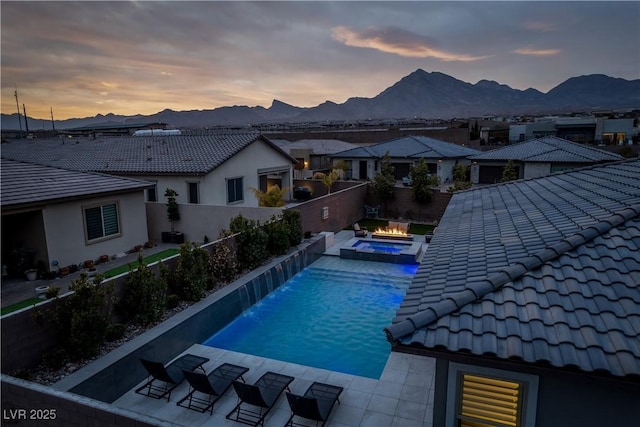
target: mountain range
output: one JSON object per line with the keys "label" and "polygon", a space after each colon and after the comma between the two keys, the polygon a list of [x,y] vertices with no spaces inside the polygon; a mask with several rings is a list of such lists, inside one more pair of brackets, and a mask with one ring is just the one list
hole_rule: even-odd
{"label": "mountain range", "polygon": [[[378,119],[398,119],[418,117],[429,119],[445,119],[491,115],[549,114],[576,111],[640,108],[640,79],[628,80],[597,74],[570,78],[546,93],[534,89],[518,90],[494,81],[482,80],[475,84],[468,83],[439,72],[429,72],[419,69],[400,80],[373,98],[353,97],[341,104],[328,101],[314,107],[305,108],[293,106],[274,99],[270,107],[229,106],[206,110],[176,111],[167,109],[152,115],[125,116],[110,114],[84,118],[55,121],[57,130],[86,126],[161,122],[177,128],[193,128],[273,123],[291,123]],[[19,129],[18,114],[1,114],[2,129]],[[51,121],[28,118],[29,130],[52,129]]]}

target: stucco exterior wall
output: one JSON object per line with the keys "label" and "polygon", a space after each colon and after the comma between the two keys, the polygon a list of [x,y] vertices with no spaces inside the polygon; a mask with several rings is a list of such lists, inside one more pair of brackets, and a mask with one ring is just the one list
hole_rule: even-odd
{"label": "stucco exterior wall", "polygon": [[[46,232],[49,259],[58,261],[60,266],[81,263],[85,260],[98,258],[102,255],[111,255],[128,250],[148,240],[144,196],[143,190],[139,192],[87,199],[85,200],[47,206],[43,211],[43,220]],[[94,243],[86,242],[83,214],[83,207],[94,204],[106,203],[108,202],[117,202],[119,209],[119,224],[121,232],[119,236]]]}
{"label": "stucco exterior wall", "polygon": [[549,175],[550,173],[551,163],[534,163],[528,162],[524,164],[524,179],[527,179],[541,177]]}
{"label": "stucco exterior wall", "polygon": [[[247,218],[264,222],[270,219],[272,215],[278,215],[284,210],[281,208],[247,207],[240,205],[227,206],[180,204],[180,219],[175,225],[175,230],[184,233],[185,239],[194,242],[203,242],[205,234],[212,241],[217,239],[222,229],[228,230],[230,219],[240,214]],[[146,202],[146,214],[149,238],[155,241],[160,241],[162,232],[170,231],[170,224],[167,218],[166,205],[162,203]]]}

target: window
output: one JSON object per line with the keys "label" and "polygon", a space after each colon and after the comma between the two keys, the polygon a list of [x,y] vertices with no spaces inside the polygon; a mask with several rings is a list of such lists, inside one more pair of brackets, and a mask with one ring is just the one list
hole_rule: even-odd
{"label": "window", "polygon": [[152,188],[148,188],[146,192],[148,202],[157,202],[157,187],[155,184]]}
{"label": "window", "polygon": [[449,383],[447,395],[447,426],[470,427],[529,427],[535,425],[535,418],[538,382],[538,377],[533,375],[454,363],[449,364]]}
{"label": "window", "polygon": [[242,202],[243,200],[243,177],[236,178],[227,178],[227,204]]}
{"label": "window", "polygon": [[197,204],[199,203],[199,183],[195,182],[189,182],[188,185],[188,203]]}
{"label": "window", "polygon": [[84,208],[84,214],[86,233],[86,240],[91,241],[112,236],[120,235],[119,223],[118,206],[116,203],[111,203],[98,206]]}

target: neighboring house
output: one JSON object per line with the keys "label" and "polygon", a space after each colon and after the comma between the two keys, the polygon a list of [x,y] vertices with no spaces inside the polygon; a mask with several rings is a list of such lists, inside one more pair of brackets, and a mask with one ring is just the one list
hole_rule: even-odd
{"label": "neighboring house", "polygon": [[640,212],[640,159],[578,169],[541,178],[482,187],[454,194],[393,322],[384,330],[395,351],[435,357],[436,361],[433,427],[469,425],[540,427],[571,426],[592,427],[637,425],[640,415]]}
{"label": "neighboring house", "polygon": [[469,164],[467,157],[480,153],[480,151],[466,147],[423,136],[407,136],[371,146],[356,148],[332,155],[333,160],[344,160],[351,163],[353,179],[373,179],[381,169],[380,161],[388,152],[394,169],[395,178],[399,180],[408,175],[412,166],[418,163],[419,159],[423,158],[431,173],[438,176],[442,184],[453,182],[453,171],[457,163]]}
{"label": "neighboring house", "polygon": [[57,261],[60,267],[126,251],[148,241],[144,192],[152,185],[148,182],[96,173],[80,172],[3,159],[1,161],[2,262],[9,274],[21,276],[25,268],[32,268],[39,264],[49,270],[53,261]]}
{"label": "neighboring house", "polygon": [[178,193],[177,202],[184,203],[224,206],[258,207],[258,200],[248,189],[255,188],[265,191],[276,183],[282,188],[292,186],[292,165],[297,161],[264,137],[253,133],[213,133],[201,135],[172,135],[98,138],[74,138],[39,140],[15,140],[2,146],[2,157],[73,170],[90,171],[143,179],[156,185],[147,191],[147,201],[164,202],[165,188],[172,188]]}
{"label": "neighboring house", "polygon": [[[324,172],[332,168],[331,156],[337,153],[352,149],[358,145],[334,139],[303,139],[292,142],[285,140],[271,140],[284,151],[296,159],[304,167],[299,172],[300,177],[295,177],[302,179],[312,177],[315,171]],[[349,179],[351,170],[344,171]]]}
{"label": "neighboring house", "polygon": [[545,117],[529,123],[522,123],[511,125],[509,131],[509,139],[510,143],[520,142],[533,138],[545,136],[554,136],[580,143],[608,145],[626,145],[631,143],[633,137],[637,135],[637,128],[634,128],[634,119],[630,118],[622,119],[611,119],[600,117]]}
{"label": "neighboring house", "polygon": [[545,136],[495,149],[468,157],[472,161],[471,172],[471,181],[475,184],[492,184],[501,181],[503,170],[509,160],[513,161],[518,177],[526,179],[545,176],[556,172],[563,171],[600,163],[623,160],[623,156],[590,146],[573,142],[552,136]]}

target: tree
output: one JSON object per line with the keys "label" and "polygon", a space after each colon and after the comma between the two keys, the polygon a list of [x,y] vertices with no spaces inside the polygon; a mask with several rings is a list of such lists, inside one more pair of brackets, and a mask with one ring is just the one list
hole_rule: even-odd
{"label": "tree", "polygon": [[178,193],[174,190],[168,187],[165,191],[165,196],[167,199],[166,208],[167,206],[167,217],[171,224],[171,232],[173,233],[175,232],[174,227],[174,223],[180,219],[179,205],[176,200]]}
{"label": "tree", "polygon": [[518,179],[518,178],[513,160],[509,160],[506,165],[503,169],[503,172],[502,177],[500,182],[505,182],[512,181]]}
{"label": "tree", "polygon": [[266,192],[255,188],[250,188],[259,202],[259,207],[280,207],[285,205],[284,196],[286,193],[286,188],[281,189],[278,185],[272,185]]}
{"label": "tree", "polygon": [[462,164],[457,164],[454,169],[454,186],[449,188],[448,192],[452,193],[470,188],[472,185],[468,178],[469,171],[469,167]]}
{"label": "tree", "polygon": [[434,180],[430,175],[428,168],[423,158],[420,158],[419,163],[411,168],[410,175],[412,180],[413,198],[419,204],[430,202],[432,200],[433,194],[431,189]]}
{"label": "tree", "polygon": [[387,208],[388,200],[394,199],[394,189],[396,181],[394,175],[394,169],[391,163],[389,152],[386,152],[381,163],[381,172],[377,174],[371,184],[372,191],[376,196],[384,205],[385,211],[385,216],[387,213]]}
{"label": "tree", "polygon": [[331,188],[334,182],[340,178],[340,170],[335,168],[328,174],[320,172],[315,173],[313,176],[314,179],[320,179],[326,187],[329,195],[331,192]]}

